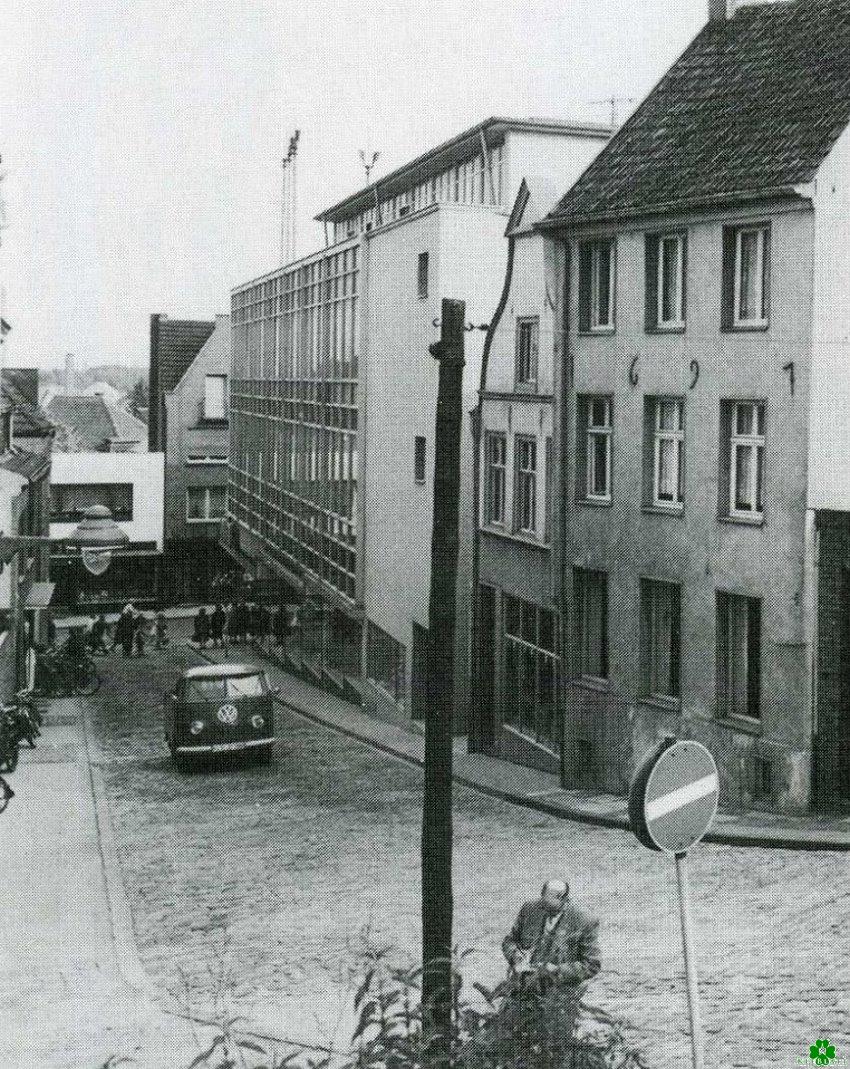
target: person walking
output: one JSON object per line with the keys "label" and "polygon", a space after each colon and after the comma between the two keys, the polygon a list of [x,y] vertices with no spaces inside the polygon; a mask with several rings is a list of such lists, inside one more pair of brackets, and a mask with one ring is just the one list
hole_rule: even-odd
{"label": "person walking", "polygon": [[102,611],[93,622],[89,631],[88,638],[88,644],[92,654],[106,654],[108,651],[106,640],[108,632],[108,626],[105,615]]}
{"label": "person walking", "polygon": [[150,621],[144,613],[141,611],[135,615],[133,622],[134,628],[134,636],[135,656],[142,657],[146,656],[145,649],[145,642],[149,633],[150,625]]}
{"label": "person walking", "polygon": [[122,646],[123,657],[131,657],[133,650],[135,631],[135,613],[132,604],[128,604],[123,609],[115,628],[115,642],[113,649],[118,645]]}
{"label": "person walking", "polygon": [[598,937],[599,921],[589,913],[573,904],[569,897],[569,883],[563,879],[550,879],[543,886],[539,899],[525,903],[520,910],[513,927],[503,941],[502,949],[508,964],[508,994],[502,1010],[502,1026],[506,1025],[522,1045],[543,1043],[551,1050],[569,1051],[574,1033],[581,999],[589,981],[601,970],[601,958]]}
{"label": "person walking", "polygon": [[224,635],[226,620],[226,616],[223,608],[221,604],[217,603],[210,617],[209,624],[211,642],[213,647],[222,647],[224,643]]}
{"label": "person walking", "polygon": [[158,650],[165,648],[169,642],[167,618],[162,610],[158,610],[155,619],[155,648]]}
{"label": "person walking", "polygon": [[209,618],[206,611],[206,607],[201,606],[195,618],[193,640],[201,649],[205,649],[210,636],[210,631]]}

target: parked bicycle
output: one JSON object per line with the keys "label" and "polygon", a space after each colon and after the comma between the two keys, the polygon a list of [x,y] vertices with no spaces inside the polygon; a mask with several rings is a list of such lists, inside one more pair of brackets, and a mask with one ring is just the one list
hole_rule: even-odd
{"label": "parked bicycle", "polygon": [[97,692],[102,682],[95,663],[91,656],[85,655],[76,659],[61,651],[45,651],[37,657],[36,668],[37,693],[49,697],[64,697],[76,695],[90,696]]}

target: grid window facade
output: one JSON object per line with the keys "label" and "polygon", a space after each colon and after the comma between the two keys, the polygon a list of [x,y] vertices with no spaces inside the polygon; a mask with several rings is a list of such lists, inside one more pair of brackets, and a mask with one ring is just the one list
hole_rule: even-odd
{"label": "grid window facade", "polygon": [[230,509],[235,519],[262,540],[267,554],[285,567],[318,576],[352,601],[356,596],[358,454],[358,361],[360,322],[359,283],[359,245],[353,243],[313,256],[235,292],[232,299],[233,378],[231,396]]}
{"label": "grid window facade", "polygon": [[485,439],[485,496],[484,523],[503,526],[505,522],[506,503],[507,443],[506,435],[502,433],[488,432]]}
{"label": "grid window facade", "polygon": [[515,460],[514,485],[514,527],[516,532],[532,535],[536,533],[537,527],[537,442],[535,438],[516,435],[514,442]]}
{"label": "grid window facade", "polygon": [[506,594],[503,605],[503,639],[504,645],[503,712],[505,723],[550,749],[558,749],[559,729],[556,716],[559,663],[557,652],[557,636],[556,617],[553,611]]}

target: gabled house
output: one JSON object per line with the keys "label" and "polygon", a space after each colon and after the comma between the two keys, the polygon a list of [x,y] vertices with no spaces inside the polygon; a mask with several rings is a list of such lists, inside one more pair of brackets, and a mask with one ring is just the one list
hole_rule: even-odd
{"label": "gabled house", "polygon": [[791,810],[850,801],[850,439],[850,0],[782,0],[743,4],[711,1],[707,25],[542,224],[566,284],[555,288],[563,334],[555,337],[554,358],[565,384],[556,401],[554,471],[560,497],[553,531],[557,592],[563,628],[559,738],[566,785],[624,790],[636,761],[664,734],[701,739],[717,757],[727,804]]}

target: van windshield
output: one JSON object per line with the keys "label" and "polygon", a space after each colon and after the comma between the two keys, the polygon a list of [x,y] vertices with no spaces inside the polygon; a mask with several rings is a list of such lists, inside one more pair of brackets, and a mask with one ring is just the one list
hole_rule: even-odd
{"label": "van windshield", "polygon": [[184,701],[189,702],[216,702],[241,698],[262,697],[267,693],[263,676],[259,673],[250,675],[213,678],[192,678],[185,680]]}

